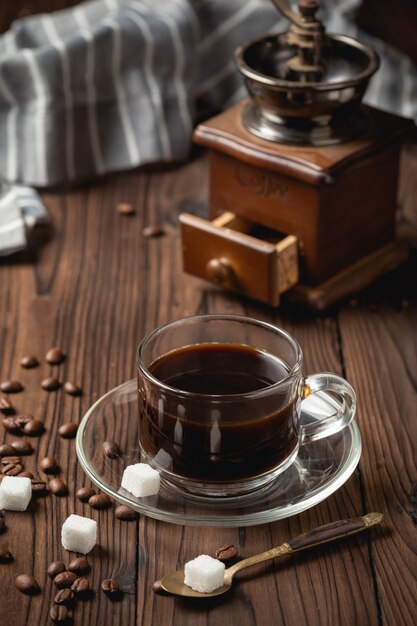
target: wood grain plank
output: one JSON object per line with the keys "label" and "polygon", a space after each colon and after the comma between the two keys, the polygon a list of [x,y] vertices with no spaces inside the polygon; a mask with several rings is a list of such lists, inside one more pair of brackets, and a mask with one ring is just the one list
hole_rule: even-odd
{"label": "wood grain plank", "polygon": [[[374,305],[370,310],[367,305],[345,310],[341,316],[341,328],[347,371],[358,393],[359,401],[358,418],[364,439],[364,451],[361,464],[368,508],[382,510],[385,516],[388,532],[377,531],[378,538],[372,547],[384,624],[415,624],[417,589],[415,573],[417,564],[417,542],[415,508],[415,496],[417,480],[417,440],[415,423],[417,378],[416,301],[415,297],[400,310],[395,310],[390,303]],[[398,281],[400,275],[397,271],[394,281]]]}

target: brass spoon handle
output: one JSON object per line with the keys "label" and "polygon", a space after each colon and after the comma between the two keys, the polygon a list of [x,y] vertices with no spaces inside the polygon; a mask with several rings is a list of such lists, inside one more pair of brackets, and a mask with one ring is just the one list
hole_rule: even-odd
{"label": "brass spoon handle", "polygon": [[269,550],[241,561],[232,566],[225,571],[225,582],[230,581],[236,572],[255,564],[280,556],[293,553],[341,538],[354,534],[373,526],[379,524],[383,521],[383,517],[382,513],[374,512],[361,517],[356,517],[335,522],[330,523],[299,535],[293,539]]}

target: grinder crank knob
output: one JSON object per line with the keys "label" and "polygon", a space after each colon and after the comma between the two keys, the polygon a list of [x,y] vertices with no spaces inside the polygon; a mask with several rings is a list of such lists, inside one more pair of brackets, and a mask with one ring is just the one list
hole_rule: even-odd
{"label": "grinder crank knob", "polygon": [[233,271],[230,262],[225,258],[213,258],[207,262],[206,266],[206,270],[207,278],[212,282],[216,284],[221,285],[229,281],[230,281]]}

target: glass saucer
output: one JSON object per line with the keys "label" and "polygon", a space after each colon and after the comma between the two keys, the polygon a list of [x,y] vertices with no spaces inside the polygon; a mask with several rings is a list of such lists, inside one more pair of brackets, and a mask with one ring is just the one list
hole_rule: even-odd
{"label": "glass saucer", "polygon": [[[138,443],[140,426],[137,414],[137,385],[134,379],[115,388],[104,395],[88,410],[78,429],[76,445],[78,458],[84,471],[99,488],[113,498],[144,515],[157,519],[178,524],[199,526],[228,527],[248,526],[271,522],[297,514],[319,503],[342,486],[351,475],[358,464],[361,453],[361,437],[358,427],[354,421],[342,431],[322,440],[312,442],[300,446],[298,456],[289,468],[265,487],[249,494],[225,498],[196,496],[183,492],[162,480],[158,495],[141,498],[136,497],[120,487],[124,467],[141,461]],[[334,413],[334,399],[322,391],[309,397],[302,403],[302,420],[317,420],[317,415]],[[103,454],[103,443],[107,440],[116,442],[124,453],[120,458],[111,459]]]}

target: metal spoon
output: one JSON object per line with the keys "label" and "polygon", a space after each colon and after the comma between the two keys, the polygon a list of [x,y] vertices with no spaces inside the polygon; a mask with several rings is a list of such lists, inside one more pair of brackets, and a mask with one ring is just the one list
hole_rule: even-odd
{"label": "metal spoon", "polygon": [[169,593],[180,596],[206,598],[220,595],[228,591],[231,587],[234,575],[239,571],[252,565],[277,557],[290,554],[354,534],[381,523],[383,519],[383,513],[373,512],[361,517],[356,517],[327,524],[302,534],[277,547],[238,562],[225,570],[224,585],[209,593],[196,592],[189,586],[184,583],[184,570],[179,570],[163,577],[160,583],[160,587]]}

